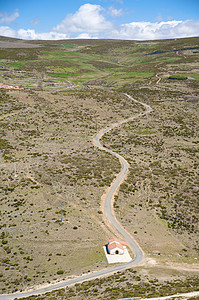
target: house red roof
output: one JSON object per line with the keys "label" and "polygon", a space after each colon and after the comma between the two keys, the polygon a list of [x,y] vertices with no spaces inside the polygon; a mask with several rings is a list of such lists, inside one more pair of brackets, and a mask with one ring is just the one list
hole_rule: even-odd
{"label": "house red roof", "polygon": [[108,244],[110,244],[114,242],[118,243],[122,245],[125,245],[126,247],[127,244],[116,239],[110,239],[109,241],[108,239]]}
{"label": "house red roof", "polygon": [[108,245],[109,250],[111,250],[117,247],[123,250],[124,250],[123,246],[121,246],[123,245],[117,242],[111,242],[113,243],[109,244]]}

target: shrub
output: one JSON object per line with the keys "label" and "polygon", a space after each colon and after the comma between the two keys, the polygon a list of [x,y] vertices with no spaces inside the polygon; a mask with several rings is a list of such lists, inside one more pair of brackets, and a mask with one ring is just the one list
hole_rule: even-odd
{"label": "shrub", "polygon": [[64,274],[64,270],[59,270],[58,269],[57,274],[60,275]]}

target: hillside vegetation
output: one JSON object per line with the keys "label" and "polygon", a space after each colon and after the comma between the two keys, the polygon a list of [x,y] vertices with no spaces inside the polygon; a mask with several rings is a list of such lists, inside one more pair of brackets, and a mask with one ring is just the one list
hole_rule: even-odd
{"label": "hillside vegetation", "polygon": [[[36,41],[24,41],[0,37],[0,57],[1,83],[11,86],[20,86],[20,90],[0,89],[0,172],[0,261],[1,293],[9,293],[22,290],[35,285],[54,281],[108,267],[102,247],[113,234],[104,222],[101,207],[101,197],[120,170],[119,160],[93,147],[92,138],[97,132],[111,124],[144,111],[144,107],[127,98],[124,93],[151,106],[153,110],[149,115],[125,124],[107,133],[102,140],[105,146],[119,153],[126,158],[130,165],[129,174],[114,200],[114,207],[117,218],[139,243],[146,255],[146,260],[144,266],[135,268],[136,275],[129,270],[126,274],[120,273],[108,279],[93,281],[90,286],[85,284],[50,295],[51,299],[92,299],[93,295],[98,299],[117,299],[119,290],[121,297],[157,295],[167,292],[189,291],[197,286],[198,236],[199,215],[198,178],[198,136],[199,38],[151,41],[88,40]],[[63,207],[63,222],[61,222],[61,207]],[[142,290],[138,289],[138,284],[142,283]],[[132,295],[134,289],[138,290]]]}

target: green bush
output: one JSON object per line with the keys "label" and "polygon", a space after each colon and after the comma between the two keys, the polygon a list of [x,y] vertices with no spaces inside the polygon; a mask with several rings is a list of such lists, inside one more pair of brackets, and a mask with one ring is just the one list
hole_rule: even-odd
{"label": "green bush", "polygon": [[64,274],[64,270],[59,270],[58,269],[57,274],[60,275]]}

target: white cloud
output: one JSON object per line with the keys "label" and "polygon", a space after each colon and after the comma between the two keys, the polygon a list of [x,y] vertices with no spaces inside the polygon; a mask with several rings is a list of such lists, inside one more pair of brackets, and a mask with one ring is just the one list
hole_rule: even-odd
{"label": "white cloud", "polygon": [[112,26],[111,22],[107,21],[102,14],[103,8],[99,5],[93,5],[88,3],[81,6],[78,11],[73,14],[71,14],[67,15],[65,19],[59,24],[55,27],[52,29],[55,31],[65,33],[85,33],[83,32],[90,33],[98,33],[103,32],[112,28]]}
{"label": "white cloud", "polygon": [[0,23],[3,24],[9,24],[14,21],[19,17],[19,12],[17,11],[11,14],[9,14],[5,12],[0,12]]}
{"label": "white cloud", "polygon": [[69,35],[61,33],[55,32],[38,33],[33,29],[29,29],[25,30],[25,29],[14,30],[7,26],[3,26],[1,27],[0,28],[0,36],[4,36],[22,39],[29,40],[53,40],[68,39],[69,37]]}
{"label": "white cloud", "polygon": [[66,34],[54,32],[52,31],[53,32],[40,33],[36,33],[35,30],[31,29],[26,30],[24,29],[19,29],[16,33],[18,38],[32,40],[50,40],[63,39],[67,39],[68,37],[68,35]]}
{"label": "white cloud", "polygon": [[91,35],[87,33],[82,33],[80,34],[74,38],[78,39],[98,39],[98,37],[96,36]]}
{"label": "white cloud", "polygon": [[193,21],[189,20],[185,21],[177,21],[173,20],[173,21],[150,23],[152,22],[134,22],[126,24],[123,24],[116,28],[110,33],[109,32],[109,37],[113,38],[122,39],[149,40],[160,39],[175,38],[179,38],[195,36],[199,36],[199,21]]}
{"label": "white cloud", "polygon": [[16,37],[16,31],[7,26],[1,26],[0,29],[0,36],[15,37]]}
{"label": "white cloud", "polygon": [[116,8],[112,7],[110,7],[109,10],[110,15],[114,17],[118,17],[122,15],[123,13],[122,9],[117,10]]}

